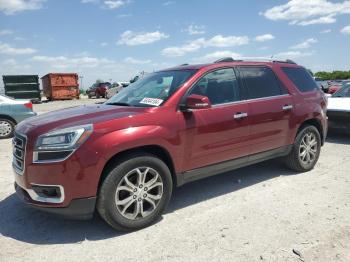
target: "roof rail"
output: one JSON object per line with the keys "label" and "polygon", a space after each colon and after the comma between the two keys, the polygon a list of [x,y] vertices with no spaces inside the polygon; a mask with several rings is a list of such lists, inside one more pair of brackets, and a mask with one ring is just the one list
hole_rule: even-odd
{"label": "roof rail", "polygon": [[185,64],[181,64],[180,66],[188,66],[190,64],[187,63],[183,63]]}
{"label": "roof rail", "polygon": [[296,64],[296,62],[292,61],[294,60],[288,59],[286,60],[274,60],[271,62],[278,63],[285,63],[292,64]]}
{"label": "roof rail", "polygon": [[215,63],[232,62],[237,61],[235,60],[231,57],[225,57],[223,58],[219,59],[214,62]]}

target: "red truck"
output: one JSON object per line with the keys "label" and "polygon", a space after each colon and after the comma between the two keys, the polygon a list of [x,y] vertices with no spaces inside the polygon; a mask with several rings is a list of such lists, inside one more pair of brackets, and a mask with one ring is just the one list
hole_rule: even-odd
{"label": "red truck", "polygon": [[88,99],[89,98],[95,97],[98,98],[103,97],[101,98],[106,98],[106,93],[108,89],[112,87],[111,83],[107,82],[102,82],[104,83],[96,83],[91,86],[87,91],[86,89],[86,94],[88,95]]}
{"label": "red truck", "polygon": [[290,168],[300,173],[314,169],[327,133],[326,105],[327,100],[310,75],[304,68],[290,61],[248,62],[226,58],[206,65],[185,65],[149,74],[114,96],[104,104],[75,107],[40,115],[20,123],[17,127],[13,141],[14,147],[13,166],[15,173],[15,187],[18,195],[28,204],[39,209],[68,217],[90,219],[96,210],[109,225],[120,230],[135,230],[150,225],[163,213],[171,197],[173,188],[189,182],[270,159],[282,157]]}

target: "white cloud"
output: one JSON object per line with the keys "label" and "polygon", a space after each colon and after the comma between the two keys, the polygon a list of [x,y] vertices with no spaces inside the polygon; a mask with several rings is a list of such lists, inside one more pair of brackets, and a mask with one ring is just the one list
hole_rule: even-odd
{"label": "white cloud", "polygon": [[50,67],[55,68],[62,68],[60,69],[69,68],[79,68],[77,67],[86,68],[95,68],[102,65],[106,65],[115,64],[115,62],[111,60],[104,58],[98,58],[86,56],[78,57],[70,58],[72,57],[60,56],[53,57],[51,56],[36,56],[32,57],[32,61],[48,64]]}
{"label": "white cloud", "polygon": [[318,40],[313,38],[310,38],[296,45],[291,47],[291,49],[307,49],[311,47],[311,45],[312,45],[318,42]]}
{"label": "white cloud", "polygon": [[142,32],[124,31],[126,32],[122,33],[120,38],[117,44],[122,45],[136,46],[137,45],[149,44],[160,40],[168,38],[169,36],[164,33],[158,31],[152,32]]}
{"label": "white cloud", "polygon": [[188,53],[194,52],[200,49],[202,45],[202,41],[205,39],[197,39],[199,40],[192,41],[180,46],[176,46],[168,47],[166,48],[161,51],[162,55],[170,57],[178,57],[183,56]]}
{"label": "white cloud", "polygon": [[249,43],[249,38],[245,36],[228,36],[226,37],[221,35],[217,35],[209,39],[201,38],[191,41],[179,46],[174,46],[168,47],[162,50],[162,55],[172,57],[177,57],[184,56],[185,54],[197,51],[201,48],[210,47],[229,47],[245,45]]}
{"label": "white cloud", "polygon": [[13,31],[12,30],[4,29],[2,30],[0,30],[0,36],[8,35],[13,34]]}
{"label": "white cloud", "polygon": [[342,33],[346,35],[350,35],[350,25],[346,26],[345,27],[341,29],[341,33]]}
{"label": "white cloud", "polygon": [[218,59],[226,57],[231,57],[234,59],[240,58],[242,56],[238,53],[237,53],[230,51],[224,50],[226,51],[218,51],[206,54],[204,56],[193,59],[196,62],[201,62],[199,63],[208,62],[212,62]]}
{"label": "white cloud", "polygon": [[134,16],[131,14],[121,14],[116,17],[123,19],[121,18],[128,18]]}
{"label": "white cloud", "polygon": [[9,44],[0,42],[0,53],[8,55],[19,55],[32,54],[36,52],[36,50],[32,48],[19,48],[13,47],[10,45]]}
{"label": "white cloud", "polygon": [[282,20],[288,21],[292,24],[300,25],[304,26],[316,24],[328,24],[336,22],[336,16],[343,14],[350,14],[350,1],[333,2],[326,0],[291,0],[285,4],[276,6],[269,9],[261,13],[263,15],[268,19],[275,21]]}
{"label": "white cloud", "polygon": [[90,4],[88,3],[98,4],[100,3],[102,8],[111,9],[116,9],[121,7],[131,2],[129,1],[131,0],[103,0],[105,1],[99,0],[81,0],[80,2],[84,4]]}
{"label": "white cloud", "polygon": [[168,6],[176,3],[173,1],[168,1],[166,2],[165,2],[161,5],[166,6]]}
{"label": "white cloud", "polygon": [[215,47],[228,47],[245,45],[249,43],[249,38],[245,36],[229,36],[225,37],[221,35],[217,35],[211,38],[212,39],[205,40],[204,45],[204,46]]}
{"label": "white cloud", "polygon": [[275,38],[272,34],[262,34],[264,35],[260,35],[255,37],[255,41],[259,42],[263,42],[267,41],[272,40]]}
{"label": "white cloud", "polygon": [[34,10],[42,8],[42,4],[47,0],[0,0],[0,11],[1,11],[7,15],[11,15],[20,12],[28,10]]}
{"label": "white cloud", "polygon": [[274,60],[275,58],[282,59],[292,59],[304,57],[310,56],[314,53],[313,52],[309,52],[293,51],[287,51],[285,52],[281,52],[273,56]]}
{"label": "white cloud", "polygon": [[99,1],[97,0],[81,0],[81,3],[85,4],[86,3],[95,3]]}
{"label": "white cloud", "polygon": [[101,45],[100,46],[104,47],[108,45],[108,43],[107,42],[103,42],[99,44]]}
{"label": "white cloud", "polygon": [[332,30],[331,29],[328,29],[320,31],[321,34],[326,34],[332,32]]}
{"label": "white cloud", "polygon": [[17,65],[17,61],[15,59],[11,58],[12,59],[7,59],[2,62],[3,65],[6,66],[13,66]]}
{"label": "white cloud", "polygon": [[291,24],[293,24],[297,23],[299,25],[305,26],[309,25],[322,24],[331,24],[336,22],[334,15],[328,15],[330,16],[325,16],[314,19],[310,19],[312,20],[298,22],[298,23],[293,21]]}
{"label": "white cloud", "polygon": [[109,1],[104,1],[104,4],[107,8],[112,9],[116,9],[126,4],[126,2],[121,0],[107,0]]}
{"label": "white cloud", "polygon": [[190,25],[189,25],[187,29],[186,29],[183,31],[188,32],[189,35],[196,35],[205,34],[205,28],[204,26],[194,25],[196,24],[192,24]]}
{"label": "white cloud", "polygon": [[151,60],[141,60],[130,57],[128,57],[124,59],[124,62],[131,64],[137,64],[139,65],[144,64],[148,64],[152,62]]}

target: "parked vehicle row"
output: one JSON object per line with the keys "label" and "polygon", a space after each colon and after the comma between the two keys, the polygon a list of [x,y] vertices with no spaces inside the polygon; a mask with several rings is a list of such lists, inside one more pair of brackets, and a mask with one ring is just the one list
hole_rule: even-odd
{"label": "parked vehicle row", "polygon": [[82,106],[53,112],[26,120],[17,126],[14,139],[13,163],[16,190],[21,199],[32,207],[68,217],[84,219],[90,219],[96,210],[109,225],[118,230],[134,230],[145,227],[156,221],[164,211],[171,198],[173,188],[195,180],[274,158],[283,158],[288,167],[298,172],[304,172],[313,169],[319,157],[327,132],[326,106],[327,100],[310,75],[304,68],[291,61],[257,62],[236,61],[231,58],[225,58],[211,64],[201,65],[184,65],[148,74],[101,105]]}
{"label": "parked vehicle row", "polygon": [[117,82],[112,84],[111,88],[109,88],[106,92],[106,98],[108,99],[110,98],[121,91],[121,90],[129,85],[129,82]]}
{"label": "parked vehicle row", "polygon": [[333,94],[338,91],[341,87],[349,83],[350,83],[350,80],[346,80],[330,81],[326,81],[316,80],[317,83],[320,89],[322,89],[325,93],[329,94]]}

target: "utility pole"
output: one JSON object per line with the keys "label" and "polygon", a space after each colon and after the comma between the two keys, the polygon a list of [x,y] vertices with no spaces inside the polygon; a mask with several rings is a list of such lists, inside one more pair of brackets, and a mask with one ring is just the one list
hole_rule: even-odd
{"label": "utility pole", "polygon": [[81,81],[80,85],[80,89],[83,89],[83,78],[84,78],[81,74],[79,77],[80,79],[80,83]]}

